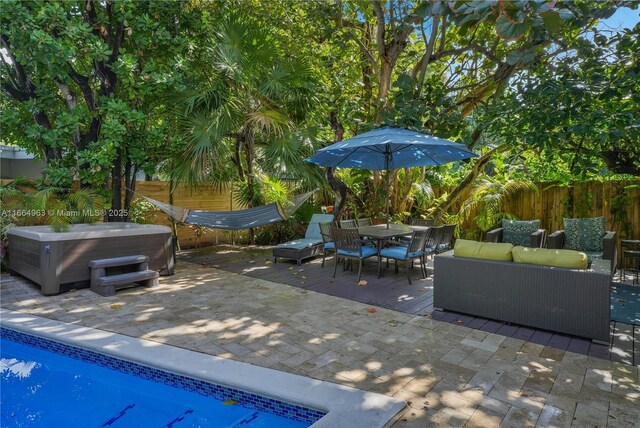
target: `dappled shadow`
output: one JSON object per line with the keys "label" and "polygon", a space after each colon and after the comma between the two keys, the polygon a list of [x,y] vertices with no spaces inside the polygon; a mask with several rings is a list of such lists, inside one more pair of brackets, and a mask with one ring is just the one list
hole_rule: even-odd
{"label": "dappled shadow", "polygon": [[582,419],[579,403],[589,401],[607,407],[603,414],[625,420],[622,416],[633,414],[640,399],[640,374],[636,368],[562,350],[512,337],[471,328],[455,322],[440,322],[427,317],[386,310],[372,305],[315,293],[304,287],[290,287],[202,265],[181,262],[174,277],[161,277],[159,287],[149,289],[140,287],[119,291],[116,296],[104,298],[86,289],[48,297],[39,295],[39,289],[21,278],[3,278],[1,289],[3,307],[70,323],[141,338],[388,395],[408,401],[409,407],[396,421],[397,427],[413,423],[459,425],[469,421],[487,425],[492,421],[503,421],[509,425],[523,425],[515,422],[546,420],[552,425],[569,418]]}
{"label": "dappled shadow", "polygon": [[400,267],[399,272],[395,273],[392,264],[389,269],[384,266],[382,278],[377,278],[377,261],[372,259],[365,261],[361,282],[357,283],[357,268],[345,270],[342,264],[338,266],[335,278],[333,277],[334,261],[332,257],[327,258],[325,266],[321,267],[321,257],[307,260],[299,267],[295,261],[281,259],[275,264],[271,256],[271,247],[244,247],[239,251],[240,247],[220,246],[181,254],[181,260],[262,279],[286,284],[305,289],[415,315],[422,315],[433,311],[433,288],[431,279],[422,279],[419,266],[411,269],[412,284],[408,283],[404,266]]}

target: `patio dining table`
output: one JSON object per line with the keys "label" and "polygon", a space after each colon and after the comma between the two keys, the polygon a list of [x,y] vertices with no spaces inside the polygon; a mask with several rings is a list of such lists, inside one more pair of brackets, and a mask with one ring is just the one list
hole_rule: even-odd
{"label": "patio dining table", "polygon": [[369,238],[377,241],[377,249],[379,253],[385,240],[410,235],[415,230],[425,230],[429,228],[428,226],[422,226],[398,224],[389,224],[389,228],[387,228],[387,224],[358,227],[357,229],[360,236]]}

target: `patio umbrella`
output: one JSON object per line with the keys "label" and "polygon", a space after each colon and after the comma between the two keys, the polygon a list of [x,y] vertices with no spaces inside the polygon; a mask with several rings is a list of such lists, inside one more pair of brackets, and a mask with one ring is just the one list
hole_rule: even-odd
{"label": "patio umbrella", "polygon": [[387,170],[387,187],[386,206],[387,228],[389,223],[389,208],[390,170],[408,167],[439,165],[476,156],[465,145],[414,131],[400,128],[388,127],[382,127],[333,144],[327,147],[320,149],[311,157],[304,161],[327,167]]}

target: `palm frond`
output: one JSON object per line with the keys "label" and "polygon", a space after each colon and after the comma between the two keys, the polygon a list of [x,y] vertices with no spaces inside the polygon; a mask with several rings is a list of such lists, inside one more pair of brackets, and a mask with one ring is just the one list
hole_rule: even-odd
{"label": "palm frond", "polygon": [[283,135],[286,130],[290,127],[290,122],[287,116],[281,111],[274,109],[263,109],[252,112],[247,115],[246,124],[250,127],[258,129],[268,134]]}

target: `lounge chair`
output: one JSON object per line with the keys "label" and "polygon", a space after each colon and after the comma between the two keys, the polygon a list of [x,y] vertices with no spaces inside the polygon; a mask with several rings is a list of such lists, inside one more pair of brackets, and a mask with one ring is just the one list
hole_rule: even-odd
{"label": "lounge chair", "polygon": [[280,244],[273,249],[272,255],[274,263],[280,258],[296,260],[299,266],[303,260],[323,253],[323,239],[320,230],[319,223],[324,222],[329,222],[333,221],[333,214],[313,214],[310,222],[307,228],[304,238],[299,239]]}

